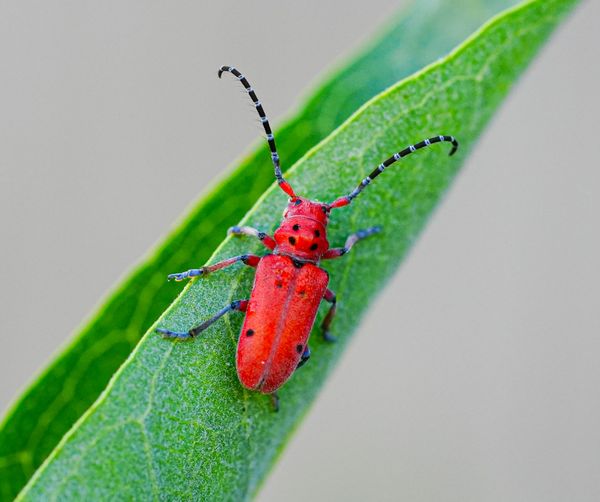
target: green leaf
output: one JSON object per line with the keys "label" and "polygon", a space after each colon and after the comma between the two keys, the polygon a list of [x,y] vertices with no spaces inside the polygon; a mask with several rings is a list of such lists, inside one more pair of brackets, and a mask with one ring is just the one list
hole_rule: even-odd
{"label": "green leaf", "polygon": [[[575,0],[531,0],[495,18],[450,55],[374,98],[292,168],[288,177],[298,193],[327,201],[346,193],[380,161],[407,144],[437,133],[456,135],[464,145],[456,157],[447,158],[447,149],[438,145],[408,158],[381,176],[349,207],[333,211],[329,236],[334,245],[341,245],[348,233],[378,223],[385,231],[360,243],[344,258],[325,264],[331,275],[331,288],[338,293],[339,309],[332,327],[340,342],[326,345],[317,335],[310,339],[314,357],[281,389],[281,412],[273,413],[268,397],[240,388],[234,366],[236,341],[242,318],[238,313],[225,317],[192,343],[172,343],[149,331],[114,377],[103,394],[60,443],[21,494],[21,500],[106,499],[134,499],[241,500],[254,494],[288,437],[310,405],[319,388],[346,345],[362,313],[407,252],[493,112],[519,74]],[[248,297],[252,279],[251,270],[233,267],[192,282],[158,322],[160,326],[184,331],[235,299]],[[272,186],[244,219],[245,223],[273,232],[287,198]],[[258,252],[261,246],[252,240],[227,239],[209,261],[214,262],[246,251]]]}
{"label": "green leaf", "polygon": [[[227,227],[237,223],[273,181],[269,156],[263,143],[210,193],[205,196],[176,229],[108,297],[71,343],[21,397],[0,426],[0,500],[11,500],[79,417],[98,397],[113,374],[125,360],[146,330],[173,300],[176,289],[165,281],[166,274],[190,266],[190,256],[196,264],[205,261],[221,241]],[[305,152],[328,134],[369,98],[447,52],[493,14],[512,4],[515,0],[465,0],[459,10],[451,0],[441,0],[437,2],[416,2],[403,16],[393,20],[379,38],[331,75],[305,103],[300,112],[276,133],[284,167],[291,166]]]}

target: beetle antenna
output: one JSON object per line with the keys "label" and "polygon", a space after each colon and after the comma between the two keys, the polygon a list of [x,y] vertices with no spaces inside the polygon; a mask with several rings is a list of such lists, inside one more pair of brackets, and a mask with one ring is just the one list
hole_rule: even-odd
{"label": "beetle antenna", "polygon": [[244,87],[250,98],[253,102],[259,116],[267,137],[268,144],[270,149],[272,161],[274,166],[275,176],[279,185],[285,193],[292,197],[296,197],[293,189],[283,176],[281,171],[279,154],[278,154],[273,133],[263,107],[254,90],[246,78],[236,68],[229,66],[221,66],[218,72],[218,77],[221,78],[223,72],[229,72],[235,76],[241,83]]}
{"label": "beetle antenna", "polygon": [[340,197],[327,206],[330,208],[337,208],[345,206],[351,203],[353,199],[357,197],[368,184],[388,167],[397,161],[413,153],[417,150],[427,147],[435,143],[445,142],[449,142],[453,145],[448,155],[452,156],[456,151],[459,145],[456,139],[452,136],[438,135],[440,136],[431,137],[413,145],[411,145],[396,153],[383,162],[365,178],[361,182],[355,189],[346,196]]}

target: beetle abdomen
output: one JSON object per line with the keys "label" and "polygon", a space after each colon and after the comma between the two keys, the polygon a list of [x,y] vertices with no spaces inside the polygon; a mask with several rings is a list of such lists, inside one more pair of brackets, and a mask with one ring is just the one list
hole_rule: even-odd
{"label": "beetle abdomen", "polygon": [[272,393],[284,383],[293,373],[305,348],[321,301],[327,288],[328,276],[324,270],[313,264],[295,264],[290,257],[279,255],[267,255],[261,259],[256,272],[254,284],[238,344],[236,363],[240,382],[249,389],[266,393]]}

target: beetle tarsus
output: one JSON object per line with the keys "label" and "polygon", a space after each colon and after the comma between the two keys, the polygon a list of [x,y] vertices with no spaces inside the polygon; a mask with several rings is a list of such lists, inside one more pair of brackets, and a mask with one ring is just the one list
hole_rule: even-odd
{"label": "beetle tarsus", "polygon": [[280,408],[280,399],[277,393],[274,392],[270,394],[271,403],[273,408],[274,413],[275,412],[279,412]]}
{"label": "beetle tarsus", "polygon": [[158,333],[162,334],[163,338],[168,339],[173,339],[184,340],[193,339],[193,335],[189,332],[177,332],[162,328],[157,328],[154,330]]}
{"label": "beetle tarsus", "polygon": [[169,274],[166,279],[169,281],[175,280],[177,282],[179,282],[189,278],[199,276],[205,274],[206,271],[204,267],[199,269],[191,269],[187,271],[180,273]]}
{"label": "beetle tarsus", "polygon": [[333,343],[337,342],[337,337],[332,335],[330,331],[324,331],[322,335],[324,341],[328,342],[329,343]]}

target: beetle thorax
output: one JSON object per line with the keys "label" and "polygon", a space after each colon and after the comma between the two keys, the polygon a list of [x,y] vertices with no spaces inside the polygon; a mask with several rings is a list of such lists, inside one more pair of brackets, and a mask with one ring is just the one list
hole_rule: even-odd
{"label": "beetle thorax", "polygon": [[274,253],[288,255],[303,261],[318,262],[323,254],[328,250],[329,244],[327,240],[326,229],[328,221],[329,209],[321,203],[298,197],[294,197],[290,202],[284,213],[284,218],[279,228],[275,231],[274,236],[277,246]]}

